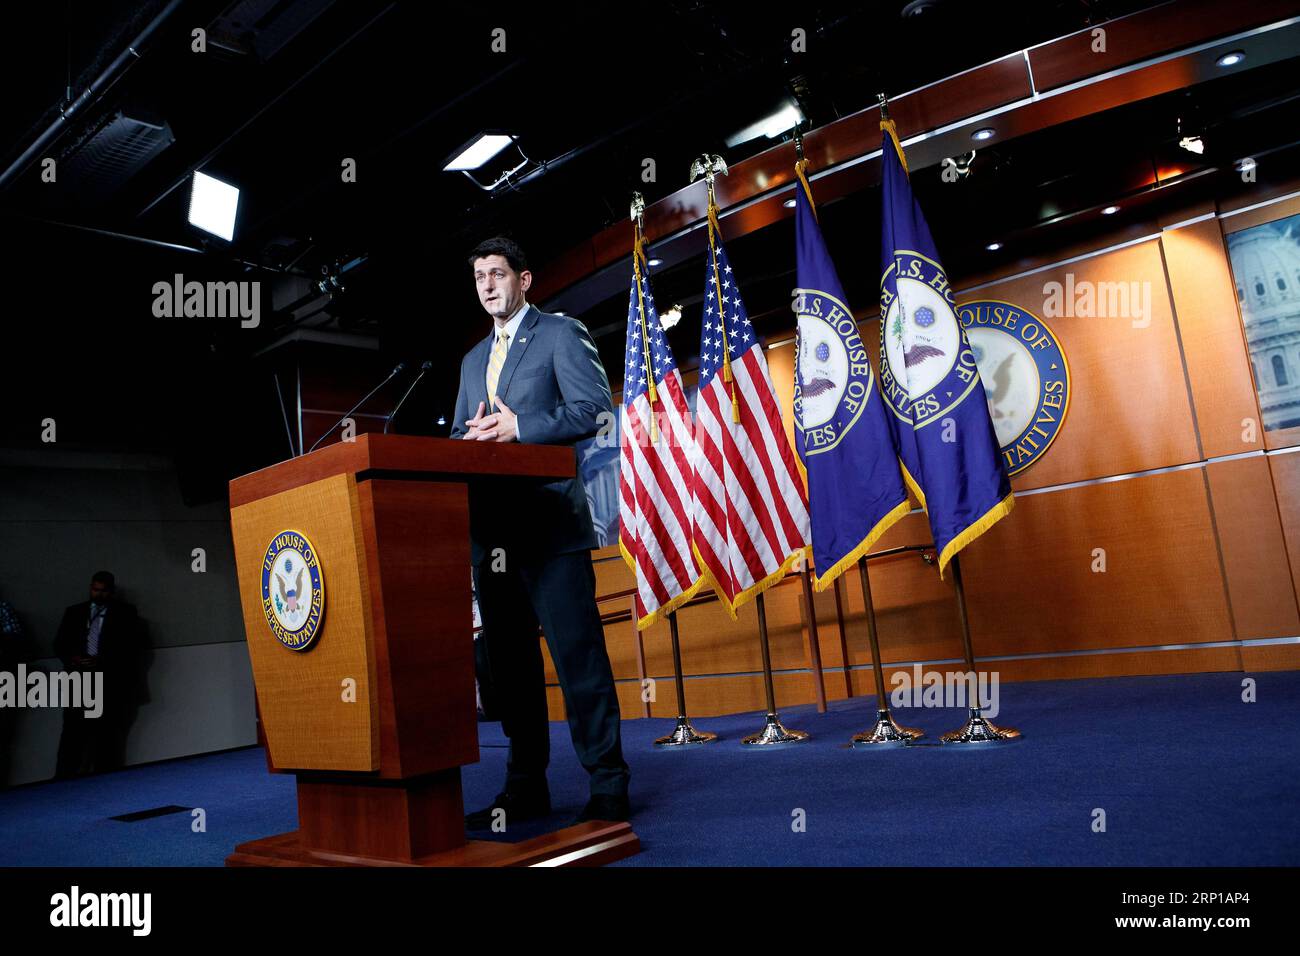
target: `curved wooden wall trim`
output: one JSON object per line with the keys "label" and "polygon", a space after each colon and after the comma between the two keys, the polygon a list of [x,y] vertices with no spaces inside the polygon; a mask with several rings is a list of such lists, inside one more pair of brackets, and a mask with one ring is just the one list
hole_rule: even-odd
{"label": "curved wooden wall trim", "polygon": [[[998,59],[912,91],[891,93],[891,111],[906,139],[913,168],[924,168],[969,148],[969,133],[985,114],[1006,108],[998,117],[999,138],[1007,139],[1198,83],[1215,75],[1216,50],[1200,48],[1209,41],[1278,22],[1299,12],[1300,5],[1282,0],[1227,5],[1208,0],[1183,0],[1158,6],[1103,24],[1108,33],[1106,52],[1093,53],[1088,29]],[[622,220],[552,260],[539,273],[532,293],[539,303],[576,312],[621,290],[627,277],[609,268],[629,256],[628,222]],[[877,183],[880,138],[877,109],[869,108],[808,132],[803,146],[816,178],[819,202],[827,202]],[[783,143],[736,164],[717,183],[717,199],[730,239],[794,215],[782,206],[783,192],[791,183],[795,157],[793,143]],[[669,266],[699,252],[698,238],[691,235],[705,220],[707,195],[703,181],[686,186],[645,208],[645,233],[655,252]],[[1246,51],[1252,68],[1290,56],[1300,25],[1292,24],[1235,41]],[[567,290],[572,301],[556,302],[556,295]]]}

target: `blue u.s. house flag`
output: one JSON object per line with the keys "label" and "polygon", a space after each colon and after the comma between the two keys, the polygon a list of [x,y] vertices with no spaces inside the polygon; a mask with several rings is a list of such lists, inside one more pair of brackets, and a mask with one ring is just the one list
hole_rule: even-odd
{"label": "blue u.s. house flag", "polygon": [[958,552],[1012,510],[1014,500],[973,353],[955,313],[953,294],[926,222],[911,190],[902,150],[892,120],[884,120],[882,143],[881,385],[889,421],[906,480],[928,513],[941,573]]}
{"label": "blue u.s. house flag", "polygon": [[910,511],[904,482],[868,353],[822,237],[802,163],[797,166],[796,213],[797,286],[793,306],[797,319],[793,406],[797,448],[807,476],[817,591],[823,590],[859,560],[890,527]]}

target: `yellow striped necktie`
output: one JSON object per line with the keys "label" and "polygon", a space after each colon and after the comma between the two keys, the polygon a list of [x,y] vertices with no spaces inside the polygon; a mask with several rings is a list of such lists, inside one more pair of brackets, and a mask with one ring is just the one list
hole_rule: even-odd
{"label": "yellow striped necktie", "polygon": [[486,376],[486,383],[490,411],[496,400],[496,390],[507,352],[509,335],[505,331],[498,333],[488,364]]}

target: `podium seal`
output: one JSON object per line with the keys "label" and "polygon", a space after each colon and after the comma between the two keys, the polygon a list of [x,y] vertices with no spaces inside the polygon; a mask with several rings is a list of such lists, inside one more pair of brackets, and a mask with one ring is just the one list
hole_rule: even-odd
{"label": "podium seal", "polygon": [[285,530],[275,535],[266,550],[262,563],[261,586],[262,608],[269,628],[278,641],[292,651],[303,651],[310,647],[318,635],[321,627],[325,605],[325,592],[321,567],[315,548],[303,533],[292,530]]}

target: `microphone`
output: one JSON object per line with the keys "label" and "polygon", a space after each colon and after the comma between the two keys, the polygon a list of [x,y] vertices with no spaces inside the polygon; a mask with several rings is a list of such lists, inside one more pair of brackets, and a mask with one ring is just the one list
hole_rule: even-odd
{"label": "microphone", "polygon": [[385,385],[405,369],[405,363],[399,362],[384,380],[360,400],[313,443],[306,453],[311,453],[329,434],[346,420],[360,407]]}
{"label": "microphone", "polygon": [[388,416],[385,422],[383,433],[387,434],[392,421],[404,403],[419,383],[427,371],[431,368],[432,364],[431,360],[425,360],[422,364],[419,373],[395,406]]}

